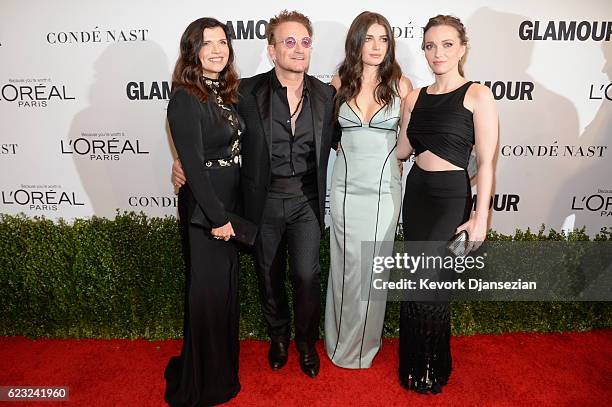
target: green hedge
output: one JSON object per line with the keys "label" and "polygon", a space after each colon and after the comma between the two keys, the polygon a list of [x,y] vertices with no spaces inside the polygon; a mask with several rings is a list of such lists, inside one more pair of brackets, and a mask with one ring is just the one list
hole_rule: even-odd
{"label": "green hedge", "polygon": [[[113,220],[95,217],[85,220],[77,220],[72,224],[22,216],[0,215],[0,335],[23,335],[31,337],[59,337],[146,338],[151,339],[178,338],[182,336],[182,316],[184,281],[183,262],[176,218],[149,218],[142,214],[127,213],[119,215]],[[597,328],[612,327],[612,303],[600,302],[468,302],[454,304],[452,308],[453,335],[463,335],[484,332],[587,330]],[[241,337],[265,338],[266,334],[259,303],[255,271],[250,256],[244,255],[241,259],[240,299],[241,305]],[[517,232],[513,237],[490,233],[490,240],[590,240],[583,230],[567,236],[551,231],[546,235],[542,229],[539,233]],[[399,302],[388,304],[384,330],[386,337],[398,336]],[[321,246],[321,298],[324,306],[329,258],[329,240],[327,236]],[[612,240],[612,234],[605,228],[594,240]]]}

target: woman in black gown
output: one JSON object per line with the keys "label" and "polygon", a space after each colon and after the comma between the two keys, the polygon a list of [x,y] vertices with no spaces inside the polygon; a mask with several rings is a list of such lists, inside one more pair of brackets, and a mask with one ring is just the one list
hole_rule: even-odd
{"label": "woman in black gown", "polygon": [[[498,120],[493,96],[487,87],[464,80],[462,66],[467,47],[467,39],[464,25],[456,17],[439,15],[430,19],[425,28],[422,48],[435,77],[435,83],[427,87],[416,89],[407,96],[404,120],[409,120],[407,135],[399,135],[397,151],[398,158],[405,159],[414,151],[417,159],[407,176],[403,208],[403,225],[405,240],[416,242],[447,242],[457,233],[463,230],[467,231],[471,248],[478,248],[486,236],[489,207],[494,175],[494,158],[498,137]],[[444,301],[426,302],[406,301],[401,304],[400,319],[400,349],[399,378],[403,387],[420,392],[438,393],[448,381],[452,366],[450,347],[450,314],[449,303]],[[466,170],[472,147],[475,147],[478,163],[477,186],[478,190],[475,214],[470,217],[472,205],[470,181]]]}
{"label": "woman in black gown", "polygon": [[238,278],[239,264],[237,248],[229,239],[235,234],[227,214],[237,211],[239,179],[240,137],[243,124],[232,106],[237,100],[238,77],[233,65],[234,55],[226,26],[213,18],[200,18],[189,25],[182,36],[180,44],[180,55],[173,74],[173,90],[167,111],[167,116],[175,146],[188,182],[179,189],[179,214],[187,269],[184,338],[181,355],[170,360],[165,372],[166,385],[165,400],[172,406],[195,406],[220,404],[231,399],[239,392],[238,367],[239,340],[238,335],[239,310],[238,295]]}

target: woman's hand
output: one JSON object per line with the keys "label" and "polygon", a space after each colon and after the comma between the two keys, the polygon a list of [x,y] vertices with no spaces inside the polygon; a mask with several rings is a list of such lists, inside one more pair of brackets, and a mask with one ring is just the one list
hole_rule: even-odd
{"label": "woman's hand", "polygon": [[399,168],[400,174],[400,178],[404,177],[403,176],[403,170],[404,168],[403,161],[399,159],[397,159],[397,161]]}
{"label": "woman's hand", "polygon": [[217,228],[213,228],[211,231],[211,235],[216,239],[221,239],[226,241],[230,240],[231,237],[235,236],[235,235],[231,222],[228,222],[228,223],[222,226]]}
{"label": "woman's hand", "polygon": [[172,182],[175,187],[179,188],[185,184],[186,180],[186,178],[182,168],[182,166],[179,159],[177,158],[174,162],[172,166]]}
{"label": "woman's hand", "polygon": [[480,220],[475,217],[473,212],[472,217],[468,221],[461,225],[455,230],[457,234],[464,230],[468,233],[468,242],[467,247],[466,254],[474,250],[477,250],[482,244],[486,238],[487,228],[487,220]]}

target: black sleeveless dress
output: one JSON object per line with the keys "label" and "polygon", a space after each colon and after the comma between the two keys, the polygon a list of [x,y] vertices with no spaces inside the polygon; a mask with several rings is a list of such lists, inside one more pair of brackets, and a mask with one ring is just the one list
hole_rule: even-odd
{"label": "black sleeveless dress", "polygon": [[[165,370],[166,388],[164,398],[170,406],[206,406],[225,403],[240,391],[238,372],[239,354],[239,308],[238,287],[239,265],[238,250],[233,241],[215,240],[209,229],[190,222],[196,211],[202,211],[212,227],[220,227],[228,222],[227,212],[238,212],[240,166],[229,158],[238,157],[240,146],[239,136],[245,126],[233,107],[224,103],[218,94],[218,81],[206,80],[210,93],[208,100],[203,102],[185,88],[178,87],[172,92],[167,111],[168,120],[175,146],[188,182],[179,189],[178,207],[186,271],[186,283],[184,321],[184,340],[180,356],[172,357]],[[219,159],[227,158],[225,165],[212,165]]]}
{"label": "black sleeveless dress", "polygon": [[[472,113],[463,106],[464,97],[472,82],[468,82],[455,90],[446,94],[429,95],[426,88],[422,88],[415,104],[407,130],[408,137],[417,156],[427,150],[464,170],[425,171],[415,163],[407,176],[403,207],[403,227],[405,240],[418,242],[433,241],[445,242],[451,239],[457,227],[468,220],[472,205],[470,182],[466,169],[475,139]],[[400,321],[399,376],[401,384],[406,388],[420,392],[438,393],[448,381],[452,367],[450,347],[450,314],[449,303],[444,301],[426,302],[405,301],[401,304]]]}

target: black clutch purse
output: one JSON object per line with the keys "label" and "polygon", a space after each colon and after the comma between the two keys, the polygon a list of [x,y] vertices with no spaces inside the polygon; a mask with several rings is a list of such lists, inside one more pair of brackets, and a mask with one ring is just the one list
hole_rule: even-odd
{"label": "black clutch purse", "polygon": [[446,248],[454,255],[458,257],[463,257],[468,254],[467,247],[468,247],[469,237],[467,231],[463,230],[451,238],[451,240],[447,243]]}
{"label": "black clutch purse", "polygon": [[[236,235],[231,238],[238,242],[247,246],[253,246],[257,233],[257,226],[253,223],[233,213],[228,212],[228,217]],[[190,223],[200,226],[206,229],[210,232],[212,226],[199,205],[196,204],[192,215],[190,219]]]}
{"label": "black clutch purse", "polygon": [[242,244],[249,246],[253,246],[256,238],[257,232],[257,226],[253,223],[237,215],[232,213],[228,213],[228,217],[231,223],[236,235],[231,238]]}

